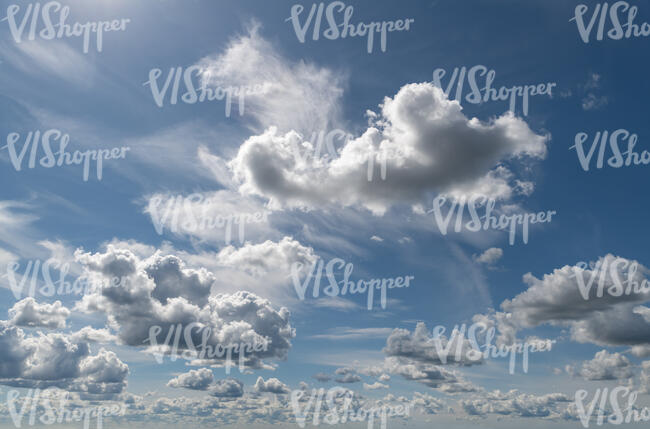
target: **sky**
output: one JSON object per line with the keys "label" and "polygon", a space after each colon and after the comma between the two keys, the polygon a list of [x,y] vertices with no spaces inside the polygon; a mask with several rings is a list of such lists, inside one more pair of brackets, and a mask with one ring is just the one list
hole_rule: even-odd
{"label": "sky", "polygon": [[[98,425],[106,427],[268,427],[335,426],[323,416],[364,412],[357,422],[338,420],[340,428],[380,427],[380,416],[370,423],[367,410],[382,406],[395,410],[385,427],[586,427],[615,425],[616,402],[602,392],[618,392],[620,406],[650,407],[650,323],[645,182],[650,159],[645,101],[650,97],[644,30],[650,11],[646,2],[613,2],[603,15],[604,2],[475,0],[303,2],[296,1],[110,0],[39,2],[2,0],[0,11],[0,331],[0,428],[37,426],[80,427],[83,421],[48,422],[46,397],[62,398],[66,411],[115,406]],[[599,403],[590,418],[583,410]]]}

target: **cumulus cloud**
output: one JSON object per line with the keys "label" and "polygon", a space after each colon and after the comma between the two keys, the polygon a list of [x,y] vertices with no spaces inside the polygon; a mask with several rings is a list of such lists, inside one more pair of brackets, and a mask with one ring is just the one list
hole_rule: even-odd
{"label": "cumulus cloud", "polygon": [[128,366],[121,361],[115,353],[102,348],[96,355],[92,355],[88,343],[74,341],[68,336],[58,333],[39,334],[38,336],[26,336],[23,330],[2,321],[0,325],[0,383],[14,387],[43,388],[55,387],[66,390],[94,395],[113,395],[121,393],[126,386],[126,380],[128,373]]}
{"label": "cumulus cloud", "polygon": [[485,392],[472,398],[459,401],[459,404],[466,413],[471,416],[476,416],[485,417],[490,414],[494,415],[531,418],[531,417],[544,418],[560,418],[571,401],[571,399],[565,395],[560,393],[556,393],[541,395],[533,395],[527,394],[514,390],[504,393],[497,390],[492,392]]}
{"label": "cumulus cloud", "polygon": [[179,388],[185,388],[195,390],[207,390],[213,380],[213,375],[212,371],[206,368],[202,368],[198,370],[191,370],[187,373],[181,374],[170,380],[167,384],[168,387]]}
{"label": "cumulus cloud", "polygon": [[95,329],[89,326],[86,326],[80,330],[71,334],[71,339],[76,342],[85,342],[108,343],[114,343],[118,342],[118,338],[107,329],[105,328],[99,329]]}
{"label": "cumulus cloud", "polygon": [[242,397],[244,393],[243,387],[243,383],[237,379],[231,378],[226,378],[228,379],[218,380],[210,386],[209,391],[210,395],[221,398],[235,398]]}
{"label": "cumulus cloud", "polygon": [[467,381],[457,371],[449,370],[442,366],[435,365],[412,359],[393,357],[385,358],[384,367],[387,372],[402,376],[404,379],[421,383],[431,388],[440,390],[449,394],[478,391],[480,388]]}
{"label": "cumulus cloud", "polygon": [[286,385],[276,378],[270,378],[265,381],[262,377],[258,377],[258,378],[254,386],[255,391],[260,393],[269,392],[267,393],[284,394],[289,393],[289,389]]}
{"label": "cumulus cloud", "polygon": [[[383,352],[386,356],[382,370],[378,374],[383,372],[399,375],[408,380],[416,381],[429,387],[450,394],[479,391],[481,388],[464,379],[457,371],[446,369],[446,365],[468,366],[483,363],[482,355],[478,355],[479,351],[473,348],[469,341],[461,331],[453,330],[448,339],[443,333],[439,335],[428,332],[426,326],[423,322],[418,322],[413,332],[403,329],[395,329],[387,339]],[[389,380],[388,374],[383,374],[380,379]]]}
{"label": "cumulus cloud", "polygon": [[[356,139],[347,142],[336,159],[306,164],[295,157],[297,147],[313,151],[313,144],[306,142],[296,131],[283,132],[274,127],[268,128],[263,134],[251,137],[242,144],[236,157],[228,163],[243,195],[260,195],[270,200],[271,206],[306,207],[328,203],[335,203],[345,206],[363,206],[380,215],[394,203],[418,201],[428,191],[452,193],[461,189],[464,194],[479,194],[497,198],[510,198],[514,190],[508,182],[511,173],[500,163],[524,158],[539,159],[545,158],[548,136],[535,134],[524,121],[508,113],[487,123],[467,118],[457,102],[448,100],[443,91],[429,83],[404,85],[393,98],[386,97],[381,105],[381,115],[374,115],[374,124]],[[386,165],[384,177],[379,181],[382,159]],[[368,181],[369,160],[375,179]]]}
{"label": "cumulus cloud", "polygon": [[481,359],[477,359],[475,355],[478,351],[474,349],[464,334],[457,331],[450,333],[449,340],[444,334],[437,336],[428,332],[425,323],[419,321],[412,333],[405,329],[395,329],[387,339],[384,352],[387,356],[403,358],[416,361],[438,365],[450,364],[469,365],[480,363]]}
{"label": "cumulus cloud", "polygon": [[510,300],[505,300],[501,305],[503,309],[511,314],[511,323],[519,327],[534,327],[545,323],[570,326],[573,339],[579,342],[589,342],[601,345],[640,345],[650,343],[650,326],[639,311],[634,312],[635,304],[650,301],[650,291],[634,292],[634,284],[642,285],[648,275],[648,269],[636,261],[608,254],[592,264],[579,264],[575,266],[565,266],[539,279],[529,273],[524,276],[524,282],[528,285],[528,289]]}
{"label": "cumulus cloud", "polygon": [[[291,346],[290,341],[295,334],[289,322],[290,314],[286,308],[274,309],[269,301],[245,291],[228,294],[217,293],[214,289],[215,274],[203,268],[189,268],[182,259],[174,255],[157,252],[148,257],[138,256],[130,247],[107,245],[106,251],[97,253],[76,252],[77,261],[88,271],[96,275],[127,277],[124,287],[104,287],[85,295],[74,307],[83,312],[105,314],[110,328],[114,330],[122,343],[133,346],[144,346],[148,343],[150,352],[171,353],[171,346],[164,341],[174,329],[182,329],[177,353],[183,357],[194,356],[197,364],[223,366],[228,358],[225,353],[205,355],[211,350],[233,344],[262,345],[258,349],[241,351],[233,348],[231,358],[251,368],[269,367],[263,360],[268,358],[285,359]],[[188,355],[182,351],[194,352]]]}
{"label": "cumulus cloud", "polygon": [[335,370],[335,374],[339,376],[335,381],[339,383],[346,384],[354,383],[359,382],[363,379],[357,374],[355,369],[347,367],[342,367],[344,368],[339,368]]}
{"label": "cumulus cloud", "polygon": [[290,237],[285,237],[277,243],[268,240],[259,244],[252,244],[248,243],[241,247],[227,246],[218,253],[217,258],[220,264],[227,267],[235,267],[240,270],[245,271],[253,275],[262,276],[270,271],[277,270],[285,273],[289,273],[293,264],[297,263],[301,263],[305,265],[311,265],[317,258],[313,251],[313,249],[302,245],[296,240]]}
{"label": "cumulus cloud", "polygon": [[633,367],[628,358],[619,353],[611,353],[606,350],[602,350],[597,352],[592,360],[583,362],[581,368],[577,369],[577,374],[587,380],[617,380],[628,379],[633,376]]}
{"label": "cumulus cloud", "polygon": [[9,310],[10,323],[17,326],[32,327],[42,327],[50,329],[62,329],[66,327],[66,320],[70,315],[70,311],[62,305],[61,301],[56,301],[51,304],[43,303],[39,305],[33,297],[29,297],[15,303]]}

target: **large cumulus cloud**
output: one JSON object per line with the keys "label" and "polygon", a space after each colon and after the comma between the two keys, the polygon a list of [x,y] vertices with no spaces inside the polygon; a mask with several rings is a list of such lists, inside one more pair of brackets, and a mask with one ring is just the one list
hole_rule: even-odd
{"label": "large cumulus cloud", "polygon": [[201,364],[224,365],[227,358],[225,354],[199,355],[202,351],[234,344],[261,344],[258,350],[247,350],[240,359],[240,351],[233,349],[231,357],[248,367],[257,368],[266,366],[263,359],[272,358],[285,359],[291,346],[290,340],[295,334],[289,320],[290,314],[286,307],[276,310],[269,301],[245,291],[228,294],[218,293],[213,273],[203,268],[189,268],[179,256],[157,252],[148,257],[138,255],[126,246],[108,245],[104,252],[92,253],[77,251],[75,257],[84,269],[96,275],[126,277],[122,287],[104,287],[84,296],[76,305],[76,309],[84,312],[105,314],[109,325],[123,344],[134,346],[154,345],[149,333],[153,332],[158,347],[151,350],[169,354],[171,344],[162,344],[170,333],[173,339],[175,330],[182,329],[177,351],[179,355],[185,350],[197,352],[184,357],[202,359]]}
{"label": "large cumulus cloud", "polygon": [[[525,122],[509,113],[487,122],[467,118],[457,102],[448,100],[443,91],[429,83],[404,85],[393,98],[385,97],[380,114],[371,114],[372,124],[364,133],[341,148],[339,158],[306,163],[295,156],[297,150],[310,152],[315,150],[313,144],[294,131],[284,133],[272,126],[262,134],[251,137],[242,144],[237,155],[228,163],[243,194],[264,196],[270,200],[273,206],[308,207],[332,202],[346,206],[359,205],[380,213],[396,202],[409,202],[420,199],[427,191],[468,193],[486,195],[497,198],[509,198],[514,192],[510,172],[502,163],[526,158],[543,159],[546,154],[548,136],[535,134]],[[368,181],[368,160],[371,160],[374,180]],[[382,159],[386,159],[385,180],[381,179]]]}
{"label": "large cumulus cloud", "polygon": [[96,355],[91,354],[89,344],[85,342],[78,342],[64,334],[58,333],[40,333],[36,336],[27,336],[23,330],[4,321],[0,321],[0,384],[17,387],[36,388],[45,388],[56,387],[64,390],[95,395],[112,395],[121,393],[126,386],[126,379],[129,371],[128,366],[121,361],[114,352],[101,349]]}

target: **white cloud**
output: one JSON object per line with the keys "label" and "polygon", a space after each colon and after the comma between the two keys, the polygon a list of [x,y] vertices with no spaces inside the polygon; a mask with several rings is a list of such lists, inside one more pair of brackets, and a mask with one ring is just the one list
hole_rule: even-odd
{"label": "white cloud", "polygon": [[[350,141],[341,149],[339,157],[330,161],[324,160],[318,165],[307,164],[295,158],[297,146],[313,151],[297,132],[282,133],[275,127],[268,128],[263,134],[251,137],[242,144],[236,157],[229,162],[242,194],[267,197],[272,207],[308,207],[330,203],[346,206],[363,206],[377,214],[384,213],[393,203],[418,201],[429,191],[454,193],[460,189],[465,193],[479,192],[492,197],[507,199],[512,196],[512,187],[507,181],[511,176],[500,163],[507,160],[544,159],[548,136],[535,134],[524,121],[508,113],[487,123],[465,117],[458,103],[447,99],[443,91],[429,83],[404,85],[393,98],[386,97],[381,107],[381,115],[370,128],[359,137]],[[395,155],[388,157],[386,180],[380,180],[380,155],[389,151]],[[368,181],[366,176],[368,158],[374,161],[375,180]]]}
{"label": "white cloud", "polygon": [[367,390],[373,390],[384,389],[388,389],[389,387],[388,385],[378,382],[376,382],[372,384],[363,383],[363,388]]}
{"label": "white cloud", "polygon": [[212,371],[206,368],[202,368],[198,370],[191,370],[187,373],[181,374],[170,380],[167,384],[168,387],[177,388],[185,388],[195,390],[207,390],[213,381],[213,375]]}
{"label": "white cloud", "polygon": [[39,334],[38,336],[26,336],[23,330],[0,320],[0,384],[17,387],[40,388],[56,387],[70,391],[81,392],[92,395],[113,395],[121,393],[126,386],[126,378],[128,374],[128,366],[119,360],[114,352],[102,349],[95,355],[91,355],[89,345],[84,342],[75,342],[72,338],[60,333]]}
{"label": "white cloud", "polygon": [[503,255],[503,249],[493,247],[486,250],[481,254],[475,257],[476,262],[488,265],[492,265],[498,261]]}
{"label": "white cloud", "polygon": [[203,58],[198,63],[207,82],[214,87],[267,85],[267,90],[263,95],[245,97],[245,116],[251,115],[262,129],[272,125],[277,127],[282,132],[295,130],[306,135],[316,131],[333,129],[338,117],[345,79],[342,74],[304,61],[293,62],[281,55],[272,44],[259,35],[260,26],[254,22],[250,28],[248,34],[232,39],[223,53]]}
{"label": "white cloud", "polygon": [[70,315],[70,311],[61,304],[60,300],[50,304],[45,303],[41,304],[37,303],[34,298],[28,297],[16,303],[9,310],[10,323],[16,326],[31,327],[42,327],[50,329],[62,329],[66,327],[66,320]]}
{"label": "white cloud", "polygon": [[11,65],[28,74],[36,74],[44,71],[68,82],[84,88],[92,87],[97,71],[95,66],[79,51],[60,41],[50,41],[34,40],[13,44],[13,49],[4,44],[0,44],[0,53]]}
{"label": "white cloud", "polygon": [[[291,346],[290,341],[295,334],[289,322],[290,314],[286,308],[274,309],[269,301],[245,291],[240,291],[233,294],[223,294],[214,292],[215,274],[203,268],[189,268],[179,256],[157,252],[146,258],[141,258],[127,246],[109,244],[104,252],[94,253],[76,252],[77,261],[88,271],[108,278],[123,277],[127,279],[123,287],[104,286],[96,291],[85,295],[74,307],[83,312],[105,314],[109,327],[115,331],[121,342],[127,345],[142,347],[151,340],[150,329],[158,326],[160,338],[155,336],[156,347],[151,343],[150,351],[170,352],[170,348],[163,344],[168,333],[179,323],[185,330],[194,323],[211,330],[203,332],[195,329],[189,333],[194,346],[192,350],[199,353],[217,345],[242,344],[262,344],[262,349],[245,354],[244,365],[252,368],[269,367],[262,360],[268,358],[285,359]],[[227,357],[222,355],[208,358],[202,364],[223,366]],[[190,339],[182,335],[178,353],[188,349]],[[233,350],[232,359],[237,361],[240,351]],[[206,339],[202,338],[204,333],[209,333]]]}
{"label": "white cloud", "polygon": [[289,393],[289,389],[286,385],[276,378],[270,378],[265,381],[262,377],[258,377],[258,378],[254,386],[255,391],[261,393],[270,392],[268,393],[283,394]]}
{"label": "white cloud", "polygon": [[629,379],[634,375],[631,362],[625,356],[619,353],[611,353],[606,350],[602,350],[597,352],[592,360],[583,362],[581,367],[576,371],[580,376],[587,380],[616,380]]}

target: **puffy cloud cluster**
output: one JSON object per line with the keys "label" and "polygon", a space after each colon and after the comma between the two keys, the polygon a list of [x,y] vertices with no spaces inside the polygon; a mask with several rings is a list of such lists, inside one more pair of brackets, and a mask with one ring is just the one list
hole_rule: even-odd
{"label": "puffy cloud cluster", "polygon": [[120,360],[114,352],[101,349],[96,355],[92,355],[88,343],[76,341],[69,336],[59,333],[40,333],[36,336],[27,336],[23,330],[4,321],[0,321],[0,384],[17,387],[36,388],[43,388],[55,387],[69,391],[95,395],[109,396],[121,393],[126,386],[126,379],[129,373],[128,366]]}
{"label": "puffy cloud cluster", "polygon": [[284,394],[289,393],[289,389],[286,385],[276,378],[270,378],[265,381],[262,377],[258,377],[258,378],[254,386],[255,391],[259,393],[267,393]]}
{"label": "puffy cloud cluster", "polygon": [[216,381],[210,386],[209,391],[210,395],[220,398],[237,398],[243,396],[244,392],[243,383],[237,379],[231,378]]}
{"label": "puffy cloud cluster", "polygon": [[480,388],[465,380],[457,371],[449,370],[444,367],[411,359],[391,357],[385,359],[384,366],[386,371],[395,374],[399,375],[408,380],[416,381],[430,387],[449,394],[478,391]]}
{"label": "puffy cloud cluster", "polygon": [[[592,360],[583,362],[581,368],[575,372],[586,380],[621,380],[631,378],[634,374],[632,365],[627,357],[619,353],[611,353],[606,350],[602,350],[597,352]],[[575,371],[570,368],[571,373]]]}
{"label": "puffy cloud cluster", "polygon": [[482,363],[482,358],[472,346],[467,338],[459,332],[450,334],[450,339],[443,334],[434,336],[433,332],[429,333],[426,326],[423,322],[418,322],[413,332],[403,329],[395,329],[387,339],[383,352],[387,356],[382,369],[386,372],[400,375],[406,379],[416,381],[449,394],[478,391],[480,388],[467,381],[456,371],[446,369],[444,365],[451,365],[468,366]]}
{"label": "puffy cloud cluster", "polygon": [[472,398],[459,401],[459,404],[468,415],[485,417],[491,414],[495,415],[528,418],[532,417],[553,419],[561,417],[571,400],[570,398],[563,394],[557,393],[548,394],[539,396],[527,394],[514,390],[504,393],[497,390],[492,392],[485,392],[483,395]]}
{"label": "puffy cloud cluster", "polygon": [[346,384],[359,382],[363,379],[359,376],[354,368],[344,367],[342,368],[335,369],[335,373],[338,377],[334,380],[339,383]]}
{"label": "puffy cloud cluster", "polygon": [[[209,353],[219,348],[241,343],[247,345],[262,344],[261,350],[246,349],[242,354],[243,363],[248,367],[257,368],[267,366],[262,359],[272,358],[285,359],[291,346],[290,340],[296,335],[289,321],[290,313],[286,308],[274,309],[269,301],[248,292],[240,291],[233,294],[218,293],[215,274],[203,268],[190,268],[179,256],[157,252],[147,257],[136,254],[143,252],[142,247],[132,249],[125,245],[109,244],[104,252],[88,253],[78,251],[74,254],[84,270],[107,277],[123,277],[127,279],[122,287],[106,286],[83,296],[74,308],[84,312],[105,314],[110,328],[114,330],[122,343],[132,346],[143,346],[149,342],[151,352],[172,353],[171,344],[164,344],[166,338],[174,338],[175,330],[182,329],[176,354],[180,355],[184,351],[196,352],[192,356],[199,359],[196,364],[223,366],[227,358],[227,354]],[[233,349],[231,357],[234,361],[240,358],[240,350]],[[154,332],[153,339],[149,332]]]}
{"label": "puffy cloud cluster", "polygon": [[167,384],[168,387],[179,388],[185,388],[195,390],[207,390],[213,381],[214,377],[212,371],[206,368],[202,368],[198,370],[191,370],[187,373],[181,374],[170,380]]}
{"label": "puffy cloud cluster", "polygon": [[[386,97],[381,107],[381,114],[371,114],[374,124],[359,137],[346,143],[336,159],[305,162],[295,155],[300,151],[313,155],[306,158],[313,159],[314,145],[295,131],[283,132],[272,126],[262,134],[251,137],[242,144],[236,157],[228,163],[243,195],[258,195],[269,199],[272,206],[309,207],[326,203],[334,203],[344,206],[363,206],[377,213],[382,213],[394,203],[419,201],[427,192],[474,194],[504,199],[510,198],[516,191],[511,183],[513,174],[501,163],[525,158],[544,159],[548,137],[534,133],[524,121],[508,113],[487,123],[467,118],[457,102],[448,100],[443,91],[429,83],[404,85],[393,98]],[[373,180],[368,180],[368,170],[373,172]]]}
{"label": "puffy cloud cluster", "polygon": [[10,323],[16,326],[32,327],[41,327],[51,329],[62,329],[66,327],[66,320],[70,315],[70,311],[62,305],[61,301],[56,301],[52,304],[43,303],[39,305],[33,297],[28,297],[16,303],[9,310]]}

